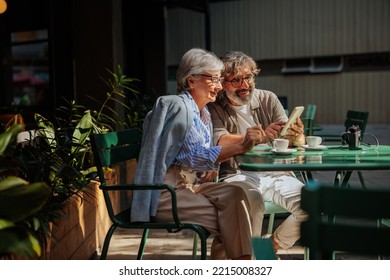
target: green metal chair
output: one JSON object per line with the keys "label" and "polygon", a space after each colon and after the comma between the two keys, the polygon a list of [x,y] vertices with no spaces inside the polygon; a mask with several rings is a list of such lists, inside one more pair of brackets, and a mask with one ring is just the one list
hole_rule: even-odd
{"label": "green metal chair", "polygon": [[269,215],[269,218],[267,230],[267,234],[272,234],[273,232],[275,218],[276,214],[289,214],[289,211],[286,209],[270,201],[264,201],[265,209],[265,215]]}
{"label": "green metal chair", "polygon": [[315,124],[316,112],[317,106],[314,104],[307,104],[305,108],[305,115],[304,119],[306,119],[311,120],[309,124],[310,124],[310,128],[307,132],[305,129],[305,135],[314,135],[312,134],[323,130],[323,127],[320,126]]}
{"label": "green metal chair", "polygon": [[[344,123],[344,130],[343,132],[347,132],[349,128],[353,125],[358,125],[361,131],[363,138],[363,134],[365,131],[368,121],[369,112],[360,111],[348,110],[346,114],[346,117]],[[316,133],[314,134],[320,136],[323,138],[323,142],[337,142],[341,143],[342,139],[341,137],[342,131],[338,134],[328,134],[324,133],[318,134],[320,133]]]}
{"label": "green metal chair", "polygon": [[307,104],[305,108],[305,118],[312,119],[314,120],[315,118],[317,106],[314,104]]}
{"label": "green metal chair", "polygon": [[[344,123],[344,132],[347,132],[349,128],[353,125],[357,125],[360,129],[362,134],[361,139],[363,139],[364,134],[368,121],[369,112],[361,111],[348,110],[346,116]],[[342,140],[341,135],[343,133],[337,134],[319,134],[315,133],[315,135],[322,137],[323,143],[330,142],[336,142],[342,144]],[[335,180],[340,181],[342,176],[348,179],[343,181],[348,181],[350,176],[351,176],[352,172],[350,171],[346,171],[344,172],[340,171],[335,173]],[[366,188],[364,179],[361,171],[357,171],[360,182],[363,188]]]}
{"label": "green metal chair", "polygon": [[301,118],[305,128],[304,134],[307,136],[313,135],[315,133],[322,130],[323,128],[315,124],[316,111],[317,107],[315,104],[307,104],[305,107],[305,114],[303,118]]}
{"label": "green metal chair", "polygon": [[[102,134],[91,134],[91,142],[93,154],[100,182],[100,188],[103,192],[104,197],[108,213],[112,223],[106,235],[101,254],[101,259],[106,259],[111,238],[114,232],[117,228],[132,229],[143,229],[143,234],[140,242],[137,259],[142,259],[149,231],[149,229],[165,229],[171,233],[175,233],[185,229],[189,229],[195,232],[200,239],[201,243],[201,259],[207,259],[207,238],[209,234],[202,226],[195,224],[181,222],[178,215],[175,190],[170,186],[166,184],[145,185],[133,184],[124,184],[108,185],[104,175],[104,169],[118,164],[122,164],[129,160],[138,158],[141,146],[142,135],[140,130],[134,128],[120,131],[110,132]],[[120,212],[115,213],[110,197],[110,193],[124,191],[142,190],[141,189],[159,190],[166,189],[171,193],[172,199],[172,216],[173,222],[167,222],[165,223],[152,221],[148,222],[130,222],[130,207]]]}
{"label": "green metal chair", "polygon": [[[388,219],[390,216],[390,191],[372,187],[368,189],[352,189],[338,188],[331,186],[325,186],[313,183],[302,188],[301,206],[309,215],[308,220],[301,224],[301,241],[304,245],[309,247],[309,259],[333,259],[335,251],[342,251],[367,255],[377,255],[381,258],[390,255],[390,228],[377,223],[383,219]],[[337,216],[337,220],[333,218]]]}

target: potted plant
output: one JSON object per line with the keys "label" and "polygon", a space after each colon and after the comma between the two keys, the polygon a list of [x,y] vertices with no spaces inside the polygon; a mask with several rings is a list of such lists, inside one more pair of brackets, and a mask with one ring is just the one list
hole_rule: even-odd
{"label": "potted plant", "polygon": [[[139,126],[142,121],[134,110],[124,102],[124,98],[137,98],[138,92],[129,85],[136,79],[127,78],[123,73],[119,65],[116,73],[109,71],[111,78],[105,81],[108,87],[105,98],[101,103],[97,98],[89,97],[99,106],[97,110],[82,106],[73,101],[67,102],[59,108],[54,120],[50,120],[39,114],[35,114],[36,130],[28,133],[29,137],[22,139],[22,143],[14,143],[7,148],[4,155],[7,159],[7,165],[3,168],[9,172],[12,171],[20,178],[31,184],[41,182],[47,185],[50,190],[50,194],[43,206],[36,211],[31,219],[25,220],[42,248],[47,247],[46,241],[53,237],[50,224],[61,219],[64,210],[72,199],[79,198],[81,203],[85,197],[86,190],[91,187],[90,183],[94,175],[93,159],[88,137],[91,132],[101,132],[119,129],[128,126]],[[125,119],[123,122],[120,116],[114,108],[113,104],[119,104],[124,110]],[[39,254],[26,256],[33,258],[39,257]]]}

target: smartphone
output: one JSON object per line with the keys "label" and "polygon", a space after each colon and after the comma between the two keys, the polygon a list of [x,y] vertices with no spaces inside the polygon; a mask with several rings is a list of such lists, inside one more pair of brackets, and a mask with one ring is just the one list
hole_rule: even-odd
{"label": "smartphone", "polygon": [[288,130],[291,124],[296,122],[296,120],[299,116],[300,117],[304,110],[304,106],[298,106],[294,108],[294,109],[290,115],[288,120],[284,126],[280,133],[280,136],[285,136],[288,132]]}

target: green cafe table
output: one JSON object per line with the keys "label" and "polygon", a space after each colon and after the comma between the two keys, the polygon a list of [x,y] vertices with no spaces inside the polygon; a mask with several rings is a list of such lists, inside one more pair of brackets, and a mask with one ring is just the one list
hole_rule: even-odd
{"label": "green cafe table", "polygon": [[311,171],[336,171],[334,184],[337,186],[346,187],[352,171],[375,170],[390,170],[390,146],[385,145],[373,146],[362,145],[358,150],[349,150],[347,146],[322,146],[317,149],[310,149],[298,148],[288,152],[280,154],[275,153],[269,145],[258,145],[253,150],[242,155],[238,155],[235,157],[240,169],[248,171],[296,171],[301,172],[302,176],[306,182],[313,179]]}

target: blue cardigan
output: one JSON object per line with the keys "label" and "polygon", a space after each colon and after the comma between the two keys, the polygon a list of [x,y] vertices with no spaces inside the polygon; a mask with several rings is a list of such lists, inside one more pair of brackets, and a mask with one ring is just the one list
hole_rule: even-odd
{"label": "blue cardigan", "polygon": [[[174,160],[181,148],[185,139],[193,124],[194,114],[189,97],[184,94],[179,95],[172,95],[162,96],[158,98],[153,109],[147,115],[143,124],[143,132],[142,145],[138,161],[134,183],[141,184],[163,183],[167,170]],[[131,221],[150,221],[150,217],[156,215],[160,194],[160,190],[138,190],[133,192],[131,215]]]}

